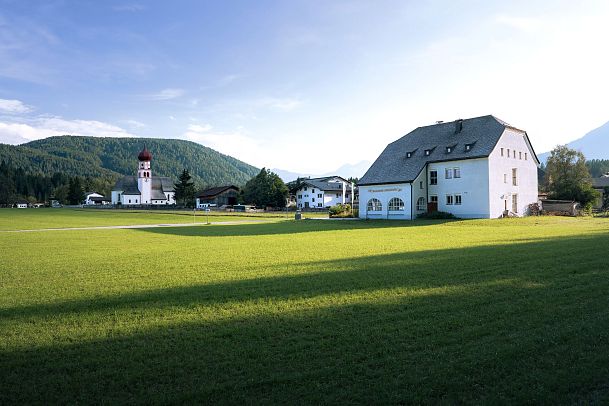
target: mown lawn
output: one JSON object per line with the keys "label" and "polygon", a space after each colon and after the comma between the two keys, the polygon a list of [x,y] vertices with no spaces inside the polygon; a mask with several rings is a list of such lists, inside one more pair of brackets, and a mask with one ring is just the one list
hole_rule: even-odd
{"label": "mown lawn", "polygon": [[177,228],[0,233],[0,404],[45,403],[329,403],[337,404],[402,403],[554,403],[609,403],[609,219],[529,218],[523,219],[438,222],[307,221]]}
{"label": "mown lawn", "polygon": [[[57,209],[41,208],[43,209],[0,209],[0,231],[32,229],[84,227],[130,225],[196,223],[235,221],[275,220],[294,219],[294,212],[283,213],[281,212],[261,213],[213,212],[207,213],[199,210],[195,212],[186,210],[179,211],[163,210],[121,210],[99,209],[71,209],[67,208]],[[327,213],[305,213],[304,217],[328,217]]]}

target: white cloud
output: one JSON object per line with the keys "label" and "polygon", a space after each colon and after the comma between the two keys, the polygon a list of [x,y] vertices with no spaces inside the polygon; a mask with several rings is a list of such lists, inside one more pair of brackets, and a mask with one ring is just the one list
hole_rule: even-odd
{"label": "white cloud", "polygon": [[234,157],[238,159],[255,165],[260,163],[260,159],[265,156],[262,146],[260,141],[250,137],[245,134],[243,129],[241,128],[234,132],[211,132],[212,126],[208,124],[203,125],[191,124],[183,135],[185,139],[204,145],[220,152]]}
{"label": "white cloud", "polygon": [[0,113],[18,114],[22,114],[30,112],[33,110],[31,107],[26,105],[22,102],[18,100],[0,99]]}
{"label": "white cloud", "polygon": [[60,117],[39,117],[24,123],[20,123],[0,122],[0,142],[12,144],[16,144],[49,137],[63,135],[76,135],[102,137],[137,137],[120,127],[110,124],[93,120],[67,120]]}
{"label": "white cloud", "polygon": [[299,99],[291,98],[274,98],[268,97],[270,98],[264,98],[260,100],[261,105],[267,107],[271,108],[271,109],[283,112],[287,112],[292,111],[298,108],[302,103]]}
{"label": "white cloud", "polygon": [[129,119],[131,120],[126,120],[125,123],[134,128],[136,128],[138,129],[147,127],[147,125],[142,122],[138,121],[139,120]]}
{"label": "white cloud", "polygon": [[121,5],[115,6],[113,8],[114,11],[123,12],[136,12],[145,10],[147,8],[143,5],[138,3],[129,3]]}
{"label": "white cloud", "polygon": [[161,101],[174,99],[180,97],[185,93],[184,89],[176,88],[166,88],[156,93],[148,94],[141,97],[146,100],[157,101]]}

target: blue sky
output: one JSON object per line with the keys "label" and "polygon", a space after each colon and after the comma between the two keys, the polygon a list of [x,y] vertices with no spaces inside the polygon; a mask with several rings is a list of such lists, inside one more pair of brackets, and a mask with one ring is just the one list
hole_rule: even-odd
{"label": "blue sky", "polygon": [[196,141],[260,167],[264,166],[308,173],[325,173],[345,164],[374,159],[387,144],[420,125],[488,114],[493,114],[527,131],[538,153],[574,139],[609,120],[607,105],[609,61],[606,42],[609,35],[609,2],[605,1],[428,1],[147,1],[0,1],[0,142],[14,144],[58,134],[179,138]]}

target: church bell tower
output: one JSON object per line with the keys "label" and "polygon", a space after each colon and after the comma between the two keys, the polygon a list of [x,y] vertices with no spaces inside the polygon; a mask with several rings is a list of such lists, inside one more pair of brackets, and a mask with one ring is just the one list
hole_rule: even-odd
{"label": "church bell tower", "polygon": [[152,158],[152,154],[145,148],[139,153],[138,158],[138,188],[140,192],[141,196],[141,204],[146,205],[152,204],[151,198],[152,186],[152,180],[150,167],[150,163]]}

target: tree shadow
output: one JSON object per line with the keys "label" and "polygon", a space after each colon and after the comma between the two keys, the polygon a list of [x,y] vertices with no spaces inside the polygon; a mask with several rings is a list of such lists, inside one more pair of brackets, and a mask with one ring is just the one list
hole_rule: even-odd
{"label": "tree shadow", "polygon": [[404,221],[370,220],[336,221],[338,220],[303,220],[301,221],[293,221],[267,222],[240,224],[212,224],[208,225],[202,224],[191,227],[174,227],[142,228],[137,230],[144,232],[167,235],[216,237],[237,236],[250,236],[292,234],[326,231],[339,231],[365,229],[377,229],[403,227],[404,228],[436,225],[465,220]]}
{"label": "tree shadow", "polygon": [[[83,300],[2,309],[0,316],[2,329],[22,323],[63,326],[71,323],[84,328],[99,324],[95,338],[69,337],[58,332],[53,344],[0,352],[0,404],[31,403],[371,403],[561,403],[587,400],[600,403],[609,396],[606,379],[609,372],[607,292],[609,285],[609,257],[597,254],[609,250],[609,232],[574,238],[558,238],[526,243],[361,257],[294,265],[294,275],[171,288]],[[132,329],[119,329],[120,323],[133,323]]]}

